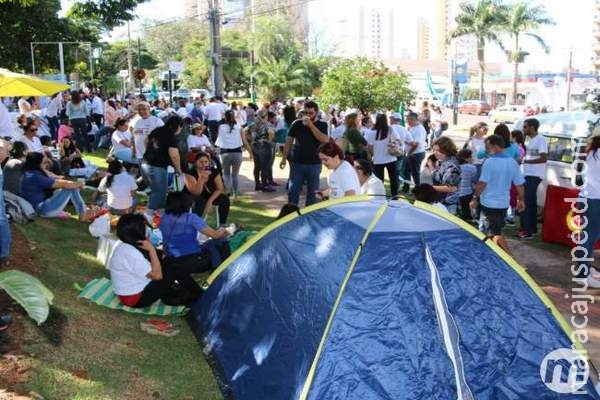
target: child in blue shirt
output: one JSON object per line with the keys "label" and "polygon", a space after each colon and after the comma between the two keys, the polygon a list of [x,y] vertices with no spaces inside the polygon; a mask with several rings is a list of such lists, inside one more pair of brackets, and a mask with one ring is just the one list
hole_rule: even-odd
{"label": "child in blue shirt", "polygon": [[458,215],[464,220],[471,223],[473,219],[472,211],[469,204],[472,199],[477,176],[477,168],[473,163],[472,151],[469,148],[458,151],[457,158],[461,168],[461,178],[458,189],[459,195],[459,200]]}

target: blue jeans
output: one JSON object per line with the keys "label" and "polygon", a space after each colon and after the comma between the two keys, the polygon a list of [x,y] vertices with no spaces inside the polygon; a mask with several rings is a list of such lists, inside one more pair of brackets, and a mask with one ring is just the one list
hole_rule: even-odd
{"label": "blue jeans", "polygon": [[150,187],[151,189],[148,206],[148,210],[155,210],[164,209],[166,201],[167,191],[167,169],[150,165],[145,162],[142,162],[141,169],[143,177]]}
{"label": "blue jeans", "polygon": [[411,176],[413,181],[415,186],[420,184],[420,180],[421,166],[423,161],[425,157],[425,151],[420,153],[414,153],[407,156],[407,165],[408,171],[406,174],[407,180],[410,180]]}
{"label": "blue jeans", "polygon": [[537,233],[537,189],[541,181],[541,178],[534,176],[525,176],[524,190],[525,194],[525,210],[520,215],[520,224],[521,230],[526,234],[531,235]]}
{"label": "blue jeans", "polygon": [[298,205],[300,192],[302,185],[306,182],[307,185],[306,206],[316,203],[316,192],[319,188],[319,182],[322,165],[320,164],[303,164],[295,162],[291,164],[290,182],[288,196],[288,202],[292,204]]}
{"label": "blue jeans", "polygon": [[59,126],[59,120],[57,116],[53,117],[46,117],[47,119],[51,137],[55,140],[57,139],[57,134]]}
{"label": "blue jeans", "polygon": [[36,205],[36,211],[40,217],[55,217],[62,211],[71,200],[77,212],[80,216],[85,214],[86,209],[84,201],[82,198],[78,189],[59,189],[54,192],[53,196]]}
{"label": "blue jeans", "polygon": [[86,151],[91,152],[91,147],[88,139],[87,124],[87,118],[77,118],[69,120],[73,131],[73,137],[76,143],[78,148],[82,151]]}
{"label": "blue jeans", "polygon": [[4,258],[9,256],[11,244],[11,233],[8,219],[6,214],[2,189],[3,185],[3,174],[0,168],[0,258]]}

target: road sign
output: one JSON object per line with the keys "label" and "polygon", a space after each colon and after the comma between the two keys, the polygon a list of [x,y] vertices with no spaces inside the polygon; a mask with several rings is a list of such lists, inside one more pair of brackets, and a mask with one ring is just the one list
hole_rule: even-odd
{"label": "road sign", "polygon": [[120,70],[119,72],[119,76],[123,78],[127,78],[129,75],[128,70]]}
{"label": "road sign", "polygon": [[183,72],[185,68],[185,63],[181,61],[169,61],[168,63],[168,67],[170,71],[175,72]]}
{"label": "road sign", "polygon": [[138,69],[137,71],[136,69],[135,75],[136,79],[141,80],[143,80],[146,76],[146,74],[144,70],[142,69]]}

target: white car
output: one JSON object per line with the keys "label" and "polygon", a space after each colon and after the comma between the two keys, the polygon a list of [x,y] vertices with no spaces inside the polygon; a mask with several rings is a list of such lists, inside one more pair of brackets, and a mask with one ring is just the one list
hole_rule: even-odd
{"label": "white car", "polygon": [[509,106],[504,106],[493,109],[488,113],[488,117],[491,122],[498,123],[507,123],[511,124],[520,118],[523,118],[525,115],[525,106],[517,105],[507,105]]}
{"label": "white car", "polygon": [[539,133],[545,136],[548,142],[548,159],[546,167],[546,176],[538,188],[538,206],[543,207],[545,202],[545,196],[548,185],[552,185],[569,188],[573,188],[575,175],[572,164],[574,160],[574,153],[583,151],[591,134],[590,127],[590,122],[596,122],[600,116],[585,110],[581,111],[562,112],[539,114],[531,117],[521,118],[515,122],[513,129],[522,130],[524,120],[528,118],[535,118],[540,122]]}

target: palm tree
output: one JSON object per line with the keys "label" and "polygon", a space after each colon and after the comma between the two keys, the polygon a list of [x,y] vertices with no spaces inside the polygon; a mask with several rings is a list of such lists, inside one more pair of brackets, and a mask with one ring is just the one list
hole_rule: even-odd
{"label": "palm tree", "polygon": [[517,103],[517,95],[518,73],[519,63],[523,62],[525,58],[529,53],[520,48],[520,35],[526,35],[535,39],[542,48],[548,53],[549,48],[542,38],[538,35],[526,31],[537,30],[540,26],[548,24],[554,24],[554,21],[547,16],[544,6],[529,6],[526,2],[521,2],[510,6],[509,12],[507,16],[507,24],[505,29],[510,35],[513,40],[514,47],[512,51],[507,51],[508,60],[513,63],[514,67],[513,80],[513,103]]}
{"label": "palm tree", "polygon": [[485,62],[485,48],[486,42],[497,43],[502,49],[503,46],[498,35],[499,30],[506,21],[507,7],[496,0],[478,0],[475,4],[468,2],[460,3],[460,13],[456,18],[457,28],[450,34],[450,38],[457,38],[462,36],[471,35],[475,37],[477,45],[477,57],[480,69],[480,99],[485,101],[484,80],[486,67]]}

